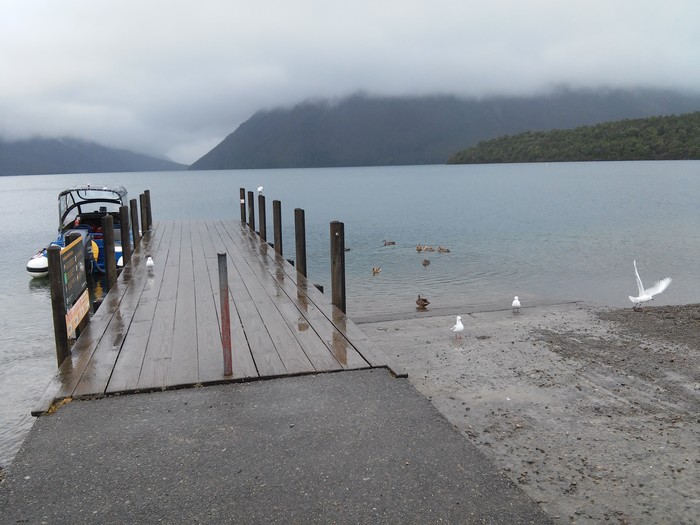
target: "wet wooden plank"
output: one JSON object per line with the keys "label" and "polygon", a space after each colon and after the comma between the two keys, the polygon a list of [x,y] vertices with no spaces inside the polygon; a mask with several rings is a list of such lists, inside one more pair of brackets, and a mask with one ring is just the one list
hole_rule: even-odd
{"label": "wet wooden plank", "polygon": [[[296,284],[289,274],[297,275],[295,269],[282,257],[266,244],[257,242],[256,238],[248,232],[239,230],[243,239],[248,245],[248,249],[244,252],[249,257],[256,257],[263,268],[268,274],[285,293],[298,310],[300,314],[324,343],[327,350],[339,363],[344,368],[356,369],[369,367],[370,363],[362,356],[348,339],[345,333],[346,328],[345,317],[340,310],[336,308],[336,316],[329,319],[308,295],[303,290],[298,288]],[[329,300],[314,288],[319,293],[317,300],[330,304]],[[336,325],[336,320],[340,322],[340,326]]]}
{"label": "wet wooden plank", "polygon": [[315,370],[295,336],[293,331],[285,320],[278,307],[287,296],[275,290],[273,297],[267,293],[260,280],[266,276],[254,272],[240,252],[240,248],[234,244],[229,234],[225,232],[222,224],[218,222],[216,226],[224,243],[227,247],[230,261],[236,268],[247,289],[254,301],[265,328],[273,342],[276,351],[284,366],[286,374],[297,374],[311,372]]}
{"label": "wet wooden plank", "polygon": [[159,291],[151,328],[137,387],[139,390],[161,388],[167,384],[166,380],[169,373],[174,335],[174,329],[179,271],[182,223],[178,221],[174,226],[172,237]]}
{"label": "wet wooden plank", "polygon": [[[264,246],[257,249],[257,253],[275,260],[277,266],[283,268],[285,273],[296,288],[296,293],[303,293],[318,310],[325,317],[335,325],[339,332],[343,334],[345,340],[350,342],[364,360],[374,367],[388,367],[396,377],[406,377],[406,371],[382,352],[376,348],[374,344],[346,314],[332,304],[329,299],[321,292],[306,278],[298,273],[293,266],[280,260],[281,258],[272,250],[266,250]],[[242,234],[253,235],[239,229]]]}
{"label": "wet wooden plank", "polygon": [[[240,320],[251,353],[259,376],[273,377],[285,375],[287,371],[280,357],[258,309],[258,305],[251,295],[235,264],[228,264],[229,290],[236,314]],[[215,246],[218,242],[223,246],[226,242],[221,236],[215,237],[216,227],[210,229]]]}
{"label": "wet wooden plank", "polygon": [[196,304],[192,233],[192,222],[185,222],[182,227],[182,234],[180,248],[180,257],[174,331],[169,373],[165,379],[165,386],[193,385],[199,382],[199,370],[197,340],[197,331],[207,331],[218,325],[216,319],[197,319],[196,310]]}
{"label": "wet wooden plank", "polygon": [[[66,359],[62,365],[66,369],[61,372],[62,381],[60,390],[56,394],[56,398],[60,399],[72,396],[90,362],[100,342],[119,307],[121,295],[115,292],[107,295],[99,309],[93,316],[83,332],[72,348],[71,359]],[[143,242],[148,243],[156,234],[155,230]]]}
{"label": "wet wooden plank", "polygon": [[[333,332],[342,339],[342,336],[325,317],[309,315],[309,306],[305,296],[302,301],[293,300],[286,289],[285,275],[283,270],[266,258],[261,259],[249,250],[266,250],[275,251],[266,243],[262,242],[258,245],[240,247],[238,255],[256,274],[271,301],[276,307],[308,359],[316,371],[337,370],[348,367],[348,354],[345,347],[340,352],[340,343],[333,344]],[[353,355],[351,348],[349,368],[363,368],[369,365],[356,354]],[[321,334],[327,334],[329,343],[325,342]],[[278,260],[288,264],[281,256]],[[242,238],[238,237],[240,241],[247,242]],[[318,325],[314,326],[314,321],[318,321]],[[257,237],[252,240],[257,243]],[[232,236],[237,234],[231,231]],[[334,353],[334,348],[339,350]]]}
{"label": "wet wooden plank", "polygon": [[[146,280],[130,325],[105,392],[109,393],[126,392],[136,390],[149,338],[157,301],[158,295],[164,274],[174,228],[174,223],[159,223],[162,233],[159,244],[151,244],[141,251],[144,257],[139,261],[138,270],[142,272]],[[151,276],[145,266],[145,260],[147,253],[153,257],[155,265]]]}
{"label": "wet wooden plank", "polygon": [[[198,231],[202,249],[199,254],[195,251],[194,255],[197,302],[197,311],[198,327],[203,319],[215,320],[216,324],[206,330],[198,330],[198,347],[200,382],[215,381],[227,379],[223,374],[223,359],[220,322],[220,305],[217,249],[215,249],[207,224],[203,221],[198,221]],[[231,331],[233,379],[256,378],[258,374],[238,313],[235,308],[231,308]]]}

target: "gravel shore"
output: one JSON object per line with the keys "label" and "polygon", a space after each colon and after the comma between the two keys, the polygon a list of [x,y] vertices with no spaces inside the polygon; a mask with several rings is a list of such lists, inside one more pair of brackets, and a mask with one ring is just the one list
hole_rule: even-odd
{"label": "gravel shore", "polygon": [[432,316],[430,310],[411,319],[364,323],[359,326],[378,346],[408,371],[410,381],[470,440],[488,456],[502,472],[521,486],[556,521],[562,523],[698,523],[700,504],[700,304],[614,310],[578,303],[525,307],[517,314],[509,310],[481,312],[459,311],[466,328],[462,338],[457,338],[448,330],[455,323],[455,316]]}

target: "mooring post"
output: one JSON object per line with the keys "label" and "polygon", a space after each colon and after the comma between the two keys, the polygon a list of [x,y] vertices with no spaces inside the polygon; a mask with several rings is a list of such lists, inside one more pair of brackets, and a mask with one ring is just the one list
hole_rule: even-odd
{"label": "mooring post", "polygon": [[131,256],[131,245],[129,227],[129,209],[126,205],[119,208],[120,222],[120,236],[122,251],[122,256],[123,268],[130,262]]}
{"label": "mooring post", "polygon": [[274,248],[276,253],[283,256],[282,229],[281,202],[278,200],[273,200],[273,218],[274,240]]}
{"label": "mooring post", "polygon": [[295,234],[296,256],[296,262],[295,266],[298,273],[301,273],[305,278],[307,274],[306,247],[305,224],[305,213],[303,209],[297,208],[294,210],[295,218]]}
{"label": "mooring post", "polygon": [[255,215],[253,195],[253,191],[248,191],[248,225],[251,230],[255,232]]}
{"label": "mooring post", "polygon": [[229,292],[227,266],[227,257],[225,252],[218,252],[219,289],[220,295],[221,319],[221,330],[222,346],[224,366],[224,375],[228,376],[232,375],[231,334],[230,319]]}
{"label": "mooring post", "polygon": [[265,196],[259,193],[258,198],[258,211],[260,227],[259,231],[259,235],[263,241],[267,242],[266,229],[266,215]]}
{"label": "mooring post", "polygon": [[135,250],[138,245],[141,238],[139,227],[138,208],[136,199],[131,199],[130,202],[131,228],[132,228],[133,246]]}
{"label": "mooring post", "polygon": [[115,283],[117,279],[115,249],[115,240],[113,224],[113,217],[107,213],[101,220],[103,232],[104,256],[104,262],[107,280],[107,291],[109,291]]}
{"label": "mooring post", "polygon": [[240,188],[240,205],[241,223],[244,224],[246,223],[246,192],[245,188]]}
{"label": "mooring post", "polygon": [[142,231],[142,235],[145,235],[146,232],[149,231],[148,222],[148,217],[146,197],[144,193],[139,195],[140,212]]}
{"label": "mooring post", "polygon": [[66,324],[66,308],[65,304],[63,274],[61,260],[61,247],[56,245],[52,245],[47,249],[48,255],[49,277],[55,341],[56,349],[57,364],[59,369],[64,359],[70,356],[70,349],[68,341],[68,330]]}
{"label": "mooring post", "polygon": [[346,313],[345,267],[344,223],[338,221],[334,221],[330,223],[331,265],[332,304],[336,306],[344,313]]}
{"label": "mooring post", "polygon": [[149,232],[152,228],[153,223],[152,214],[152,204],[151,199],[150,190],[146,189],[144,192],[146,200],[146,204],[147,216],[148,225],[147,229]]}

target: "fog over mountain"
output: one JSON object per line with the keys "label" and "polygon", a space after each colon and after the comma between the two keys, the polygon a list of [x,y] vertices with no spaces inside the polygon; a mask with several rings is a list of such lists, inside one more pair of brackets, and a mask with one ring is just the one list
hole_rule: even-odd
{"label": "fog over mountain", "polygon": [[267,168],[422,164],[443,163],[453,154],[482,140],[524,131],[563,129],[615,120],[687,113],[700,110],[700,96],[661,90],[560,90],[548,95],[533,97],[498,97],[478,99],[467,99],[453,96],[405,97],[374,97],[358,95],[335,101],[309,101],[292,107],[258,112],[209,152],[191,165],[191,169]]}
{"label": "fog over mountain", "polygon": [[375,97],[457,96],[465,98],[522,97],[547,94],[562,84],[574,90],[597,88],[624,89],[648,88],[700,92],[700,30],[700,2],[693,0],[592,0],[577,3],[558,0],[499,1],[407,0],[332,2],[325,0],[254,2],[239,0],[204,0],[197,2],[110,0],[0,1],[0,72],[0,139],[13,140],[36,137],[73,137],[120,149],[141,152],[190,164],[205,154],[258,111],[293,106],[305,100],[344,98],[362,90]]}

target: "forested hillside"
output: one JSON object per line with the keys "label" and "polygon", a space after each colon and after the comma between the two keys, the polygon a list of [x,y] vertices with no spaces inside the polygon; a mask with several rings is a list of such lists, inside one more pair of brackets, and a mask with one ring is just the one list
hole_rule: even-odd
{"label": "forested hillside", "polygon": [[619,121],[580,127],[570,130],[554,130],[546,132],[531,131],[481,142],[475,146],[457,153],[447,161],[452,164],[475,163],[497,163],[579,161],[666,160],[700,159],[700,111],[691,114]]}
{"label": "forested hillside", "polygon": [[291,108],[281,108],[258,112],[194,164],[189,169],[270,168],[420,164],[443,163],[454,153],[488,139],[528,131],[542,131],[571,128],[622,119],[686,113],[700,110],[700,95],[656,90],[608,90],[584,91],[560,90],[546,95],[527,97],[495,97],[479,99],[466,99],[452,96],[398,97],[377,97],[358,95],[336,101],[316,101],[303,103]]}

